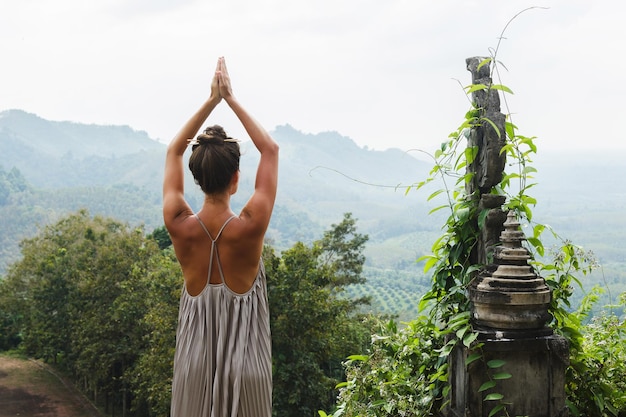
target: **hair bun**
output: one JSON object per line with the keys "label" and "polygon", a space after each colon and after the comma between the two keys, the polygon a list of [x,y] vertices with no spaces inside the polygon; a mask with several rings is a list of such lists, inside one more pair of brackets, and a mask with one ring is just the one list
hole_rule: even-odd
{"label": "hair bun", "polygon": [[223,144],[225,139],[217,137],[213,135],[205,133],[203,133],[196,137],[198,145],[213,144]]}
{"label": "hair bun", "polygon": [[222,127],[218,125],[214,125],[206,128],[203,133],[197,136],[195,139],[189,140],[189,145],[191,145],[193,150],[200,145],[223,145],[227,142],[239,142],[238,140],[228,137],[226,133]]}

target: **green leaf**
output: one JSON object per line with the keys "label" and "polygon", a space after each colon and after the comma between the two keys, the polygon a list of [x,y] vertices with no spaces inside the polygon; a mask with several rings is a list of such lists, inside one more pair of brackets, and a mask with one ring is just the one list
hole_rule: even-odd
{"label": "green leaf", "polygon": [[533,153],[536,153],[537,151],[536,145],[534,143],[533,138],[519,137],[521,138],[520,143],[520,144],[524,144],[528,146]]}
{"label": "green leaf", "polygon": [[418,312],[420,312],[420,313],[424,311],[429,307],[431,299],[429,298],[423,298],[419,301],[418,306]]}
{"label": "green leaf", "polygon": [[499,128],[498,127],[494,122],[487,118],[483,118],[482,120],[484,120],[491,125],[491,126],[494,130],[498,136],[499,137],[501,137],[501,133]]}
{"label": "green leaf", "polygon": [[483,383],[478,390],[478,392],[482,392],[492,388],[496,386],[496,382],[494,381],[488,381],[484,383]]}
{"label": "green leaf", "polygon": [[575,403],[567,399],[565,400],[566,404],[566,405],[571,413],[574,417],[579,417],[581,414],[580,410],[578,408]]}
{"label": "green leaf", "polygon": [[479,91],[488,89],[487,85],[483,84],[473,84],[464,88],[468,89],[467,90],[467,92],[468,94],[476,91]]}
{"label": "green leaf", "polygon": [[502,380],[509,379],[513,376],[511,374],[504,372],[499,372],[501,373],[496,373],[491,377],[495,380]]}
{"label": "green leaf", "polygon": [[488,394],[484,399],[484,401],[495,401],[503,399],[505,397],[501,394],[497,393],[490,393],[492,394]]}
{"label": "green leaf", "polygon": [[457,324],[462,323],[464,324],[468,322],[471,314],[469,311],[463,311],[456,314],[452,317],[450,318],[448,322],[448,326],[452,326],[452,324]]}
{"label": "green leaf", "polygon": [[369,358],[368,357],[367,355],[351,355],[347,357],[348,360],[357,361],[365,361]]}
{"label": "green leaf", "polygon": [[478,336],[478,334],[477,332],[473,332],[469,334],[467,334],[463,339],[463,345],[469,348],[474,341],[475,341]]}
{"label": "green leaf", "polygon": [[525,195],[523,195],[522,198],[522,202],[527,205],[535,205],[537,204],[537,200],[535,198]]}
{"label": "green leaf", "polygon": [[537,252],[540,256],[544,256],[545,249],[544,248],[542,241],[534,237],[528,237],[527,240],[537,251]]}
{"label": "green leaf", "polygon": [[491,63],[492,59],[493,58],[486,58],[482,60],[477,67],[477,70],[479,70],[485,65],[489,65]]}
{"label": "green leaf", "polygon": [[505,405],[503,404],[498,404],[492,409],[488,415],[488,417],[492,417],[497,413],[505,408]]}
{"label": "green leaf", "polygon": [[500,151],[500,155],[507,153],[508,154],[514,154],[514,145],[510,143],[503,146]]}
{"label": "green leaf", "polygon": [[489,209],[485,209],[480,211],[478,218],[478,224],[481,229],[484,228],[486,218],[489,213],[490,210]]}
{"label": "green leaf", "polygon": [[458,330],[457,330],[455,334],[458,339],[463,339],[463,337],[468,329],[468,327],[463,327]]}
{"label": "green leaf", "polygon": [[449,342],[440,349],[439,350],[439,357],[445,357],[449,356],[454,347],[454,343],[451,343]]}
{"label": "green leaf", "polygon": [[472,164],[475,159],[475,158],[478,153],[478,148],[477,146],[473,146],[471,147],[467,147],[464,152],[465,153],[466,163],[468,164]]}
{"label": "green leaf", "polygon": [[470,214],[470,209],[465,207],[463,208],[457,209],[455,213],[458,217],[460,221],[464,221],[468,219]]}
{"label": "green leaf", "polygon": [[492,89],[502,91],[510,94],[514,94],[512,90],[505,86],[500,84],[495,84],[491,86]]}
{"label": "green leaf", "polygon": [[517,173],[511,173],[503,176],[503,181],[507,180],[520,178],[520,175]]}
{"label": "green leaf", "polygon": [[478,109],[474,108],[475,109],[472,109],[467,112],[466,111],[465,117],[466,119],[470,119],[479,117],[479,115],[480,111]]}
{"label": "green leaf", "polygon": [[465,362],[466,366],[481,358],[483,356],[479,353],[473,353],[466,358]]}
{"label": "green leaf", "polygon": [[446,192],[445,191],[444,189],[441,189],[436,191],[431,194],[430,195],[427,199],[427,201],[429,201],[431,200],[442,193]]}
{"label": "green leaf", "polygon": [[430,214],[429,215],[442,209],[450,207],[447,205],[442,205],[437,207],[436,207],[430,210],[428,214]]}
{"label": "green leaf", "polygon": [[439,259],[433,256],[430,256],[428,260],[425,264],[423,268],[424,272],[428,272],[433,266],[435,266]]}
{"label": "green leaf", "polygon": [[487,366],[492,369],[498,368],[504,366],[502,365],[506,364],[506,361],[502,360],[495,359],[487,362]]}

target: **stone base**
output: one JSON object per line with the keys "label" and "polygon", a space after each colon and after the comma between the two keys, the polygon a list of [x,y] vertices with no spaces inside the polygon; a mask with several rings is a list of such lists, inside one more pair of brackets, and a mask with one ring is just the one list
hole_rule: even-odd
{"label": "stone base", "polygon": [[[474,352],[461,345],[450,355],[451,402],[445,414],[451,417],[488,417],[490,412],[501,402],[483,400],[490,393],[499,393],[503,395],[502,403],[506,403],[507,414],[502,411],[494,416],[566,417],[568,413],[565,403],[565,372],[569,362],[569,348],[567,340],[560,336],[552,335],[524,338],[508,338],[500,332],[488,332],[483,331],[480,336],[484,344],[482,348],[483,358],[466,365],[467,358]],[[512,374],[512,378],[497,380],[494,388],[479,392],[480,387],[489,380],[489,375],[502,372]],[[491,369],[485,364],[492,360],[503,360],[506,364],[496,369]]]}

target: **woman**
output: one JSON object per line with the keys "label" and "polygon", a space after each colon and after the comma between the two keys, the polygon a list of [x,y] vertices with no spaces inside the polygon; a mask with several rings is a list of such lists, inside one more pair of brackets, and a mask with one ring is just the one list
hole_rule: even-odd
{"label": "woman", "polygon": [[[233,95],[229,75],[223,58],[219,58],[216,71],[212,80],[210,97],[181,129],[167,148],[163,189],[163,217],[184,276],[184,286],[181,296],[173,374],[171,417],[230,416],[271,417],[271,347],[265,274],[261,257],[265,234],[275,202],[278,171],[278,146],[258,122],[244,109]],[[228,138],[221,127],[214,125],[192,140],[212,111],[221,101],[225,101],[241,122],[260,154],[254,192],[239,214],[235,215],[230,207],[230,198],[237,190],[239,175],[239,145],[234,139]],[[205,195],[202,209],[195,215],[184,198],[184,182],[183,155],[189,143],[193,146],[188,166]]]}

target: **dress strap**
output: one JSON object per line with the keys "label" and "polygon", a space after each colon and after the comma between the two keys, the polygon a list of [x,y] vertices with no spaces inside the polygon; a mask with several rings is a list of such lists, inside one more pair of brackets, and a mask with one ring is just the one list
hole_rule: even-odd
{"label": "dress strap", "polygon": [[209,237],[214,244],[219,238],[222,232],[226,226],[230,221],[236,217],[236,215],[231,215],[224,223],[221,227],[215,239],[213,239],[213,238],[208,230],[202,221],[199,217],[198,214],[194,214],[195,217],[201,226],[202,228]]}
{"label": "dress strap", "polygon": [[237,216],[234,215],[230,216],[224,223],[221,227],[218,233],[214,239],[202,221],[197,214],[193,214],[198,221],[202,228],[211,240],[211,251],[210,253],[209,264],[207,282],[210,282],[210,276],[212,269],[214,254],[216,254],[217,263],[220,276],[222,283],[225,283],[224,277],[218,251],[216,244],[224,229],[229,222]]}

